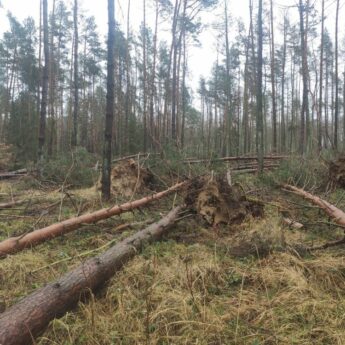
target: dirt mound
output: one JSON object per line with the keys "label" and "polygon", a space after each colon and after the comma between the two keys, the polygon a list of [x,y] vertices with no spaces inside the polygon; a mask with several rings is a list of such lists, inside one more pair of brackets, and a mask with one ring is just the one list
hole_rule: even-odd
{"label": "dirt mound", "polygon": [[241,223],[248,214],[249,214],[255,217],[263,216],[263,206],[259,203],[248,200],[245,195],[241,187],[236,185],[230,187],[225,178],[219,177],[216,179],[209,180],[205,179],[199,179],[194,181],[188,194],[185,199],[186,203],[190,206],[199,214],[211,225]]}
{"label": "dirt mound", "polygon": [[329,175],[330,181],[335,185],[333,186],[338,186],[342,188],[345,188],[345,156],[342,156],[335,160],[330,162],[329,165]]}
{"label": "dirt mound", "polygon": [[[147,169],[143,167],[138,165],[136,161],[131,159],[118,162],[113,168],[111,172],[111,183],[112,193],[116,195],[120,195],[126,197],[131,197],[134,193],[141,192],[145,191],[146,187],[148,189],[152,184],[153,180],[153,176],[151,172]],[[97,187],[100,189],[101,185],[99,180]]]}

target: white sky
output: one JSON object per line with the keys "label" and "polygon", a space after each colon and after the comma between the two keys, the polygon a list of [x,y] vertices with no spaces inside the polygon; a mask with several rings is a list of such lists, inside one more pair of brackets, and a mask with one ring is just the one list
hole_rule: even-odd
{"label": "white sky", "polygon": [[[210,28],[206,28],[200,36],[200,41],[203,47],[194,47],[190,49],[189,58],[190,79],[193,85],[197,86],[200,75],[208,76],[212,66],[216,59],[216,42],[215,31]],[[3,8],[0,8],[0,34],[9,28],[6,17],[7,11],[10,11],[20,20],[32,15],[38,23],[39,9],[39,0],[2,0]],[[107,29],[107,0],[80,0],[80,7],[85,11],[87,15],[94,15],[101,34],[105,36]],[[248,4],[249,0],[228,0],[229,4],[229,12],[233,18],[242,18],[244,23],[248,23],[249,13]],[[143,0],[131,0],[131,27],[136,32],[142,20]],[[334,31],[335,6],[336,6],[335,0],[326,0],[326,23],[332,36]],[[295,6],[298,0],[274,0],[275,8],[274,10],[277,23],[282,23],[281,17],[286,6]],[[223,10],[223,1],[220,0],[220,7],[211,12],[203,14],[202,19],[205,24],[211,24],[221,20],[221,14]],[[127,14],[127,0],[116,0],[116,20],[125,25]],[[154,10],[152,5],[153,1],[147,0],[147,24],[153,26]],[[339,27],[342,33],[344,27],[343,20],[345,13],[345,0],[340,0],[341,12],[340,16]],[[296,7],[291,7],[289,10],[292,20],[298,20],[298,11]],[[164,28],[164,23],[160,25],[159,37],[169,39],[168,33]],[[321,0],[311,0],[311,3],[315,2],[317,7],[321,7]],[[64,0],[70,9],[72,7],[72,0]],[[276,41],[279,41],[279,34],[276,32]],[[48,0],[48,4],[52,5],[52,0]],[[265,7],[268,9],[268,2]],[[277,24],[276,31],[279,29]]]}

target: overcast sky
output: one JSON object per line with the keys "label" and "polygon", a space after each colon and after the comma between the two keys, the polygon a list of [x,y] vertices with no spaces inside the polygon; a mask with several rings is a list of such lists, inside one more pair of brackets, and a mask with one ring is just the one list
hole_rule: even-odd
{"label": "overcast sky", "polygon": [[[200,37],[201,47],[194,47],[189,50],[189,57],[190,79],[195,87],[197,85],[200,75],[207,76],[212,66],[216,59],[216,36],[215,31],[208,27],[203,32]],[[2,0],[3,7],[0,11],[0,33],[8,29],[8,22],[6,16],[7,11],[12,12],[14,16],[21,20],[31,15],[37,21],[39,14],[39,0]],[[107,30],[107,0],[80,0],[80,7],[85,11],[87,15],[94,15],[101,34],[105,37]],[[229,12],[233,18],[241,18],[246,23],[248,23],[249,12],[248,7],[248,0],[228,0],[229,4]],[[131,26],[136,32],[142,20],[143,0],[131,0]],[[281,17],[284,11],[287,7],[296,5],[297,0],[275,0],[275,15],[277,23],[281,23]],[[326,14],[327,18],[326,23],[331,33],[334,33],[335,0],[326,0]],[[125,24],[127,15],[127,0],[116,0],[116,19],[121,23]],[[204,13],[202,17],[204,24],[211,24],[221,20],[221,16],[223,5],[209,13]],[[147,24],[153,26],[154,14],[154,9],[151,4],[153,1],[147,0]],[[344,33],[344,24],[343,20],[345,13],[345,0],[340,0],[341,11],[339,25],[341,32]],[[298,11],[296,7],[291,7],[289,10],[291,16],[294,20],[298,20]],[[164,33],[164,22],[160,27],[159,36],[169,38],[168,33]],[[65,0],[66,4],[71,8],[72,7],[71,0]],[[322,0],[313,0],[319,8]],[[276,34],[276,40],[279,41],[279,34]],[[52,0],[47,0],[51,6]]]}

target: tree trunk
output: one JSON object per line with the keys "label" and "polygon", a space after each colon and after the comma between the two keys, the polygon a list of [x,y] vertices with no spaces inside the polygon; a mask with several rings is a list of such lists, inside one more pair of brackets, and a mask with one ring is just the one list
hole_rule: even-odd
{"label": "tree trunk", "polygon": [[146,0],[143,0],[143,27],[142,31],[143,49],[143,127],[144,131],[143,136],[143,149],[145,153],[147,150],[147,141],[148,137],[147,130],[147,80],[147,69],[146,71],[147,65],[147,59],[146,38]]}
{"label": "tree trunk", "polygon": [[262,81],[263,75],[262,71],[263,67],[263,34],[262,11],[263,13],[262,6],[262,0],[259,0],[258,19],[258,46],[257,69],[257,80],[256,84],[257,92],[257,123],[256,127],[257,135],[257,153],[259,166],[259,170],[260,174],[263,173],[264,165],[264,161],[263,157],[264,151],[264,143],[263,112],[263,104]]}
{"label": "tree trunk", "polygon": [[131,113],[130,100],[130,91],[131,87],[130,72],[130,18],[131,0],[128,0],[127,17],[127,23],[126,46],[126,88],[125,111],[125,150],[124,150],[127,154],[130,150],[130,143],[132,135],[129,130],[129,121]]}
{"label": "tree trunk", "polygon": [[275,45],[274,36],[273,9],[273,0],[271,0],[270,2],[271,36],[271,76],[272,98],[272,115],[273,137],[273,152],[277,152],[277,116],[276,95],[275,74]]}
{"label": "tree trunk", "polygon": [[45,59],[43,70],[42,93],[41,101],[40,118],[39,134],[38,147],[38,159],[40,166],[43,160],[44,154],[44,150],[46,126],[47,101],[48,91],[48,78],[49,58],[49,54],[48,31],[48,5],[47,0],[43,0],[43,27],[44,61]]}
{"label": "tree trunk", "polygon": [[159,9],[159,4],[158,0],[156,0],[155,24],[154,36],[153,51],[153,60],[151,76],[150,105],[150,132],[151,138],[155,143],[157,139],[156,135],[154,123],[154,102],[156,91],[155,85],[156,73],[157,52],[158,32]]}
{"label": "tree trunk", "polygon": [[77,145],[78,122],[79,93],[78,72],[78,46],[79,42],[78,27],[78,0],[74,0],[74,45],[75,43],[74,50],[74,94],[73,117],[73,130],[71,143],[72,147],[78,146]]}
{"label": "tree trunk", "polygon": [[28,247],[32,247],[38,244],[70,232],[81,227],[84,224],[91,224],[111,217],[143,206],[153,201],[161,198],[184,187],[188,182],[181,182],[166,190],[131,202],[128,202],[119,206],[115,206],[103,209],[76,217],[68,219],[34,231],[21,236],[9,238],[1,242],[0,243],[0,258],[5,256],[22,250]]}
{"label": "tree trunk", "polygon": [[338,33],[339,11],[339,0],[337,0],[336,18],[335,31],[335,97],[334,118],[334,147],[336,151],[338,148],[338,134],[339,112],[339,87],[338,66]]}
{"label": "tree trunk", "polygon": [[108,0],[108,23],[107,64],[107,85],[106,108],[104,143],[103,154],[102,177],[102,195],[104,199],[110,199],[111,193],[111,169],[112,147],[114,112],[114,63],[115,34],[115,13],[114,0]]}
{"label": "tree trunk", "polygon": [[286,130],[285,109],[285,73],[286,61],[287,39],[287,14],[285,13],[284,17],[284,21],[283,46],[282,67],[281,93],[281,151],[284,153],[286,150]]}
{"label": "tree trunk", "polygon": [[301,113],[300,139],[299,146],[299,151],[302,155],[305,151],[305,145],[309,139],[306,136],[306,121],[308,110],[308,73],[307,56],[306,37],[304,23],[304,17],[305,7],[301,0],[299,0],[300,29],[301,42],[302,62],[302,67],[303,89],[303,93]]}
{"label": "tree trunk", "polygon": [[318,122],[317,126],[318,130],[317,131],[318,151],[321,152],[322,148],[322,129],[323,97],[323,81],[324,51],[324,10],[325,6],[324,5],[325,1],[323,0],[322,1],[321,26],[321,34],[320,55],[320,77],[319,98],[319,109],[317,122]]}
{"label": "tree trunk", "polygon": [[124,264],[137,254],[144,246],[157,240],[164,235],[172,224],[176,221],[181,208],[177,207],[158,222],[135,234],[120,242],[102,254],[86,261],[70,272],[66,274],[56,281],[44,287],[37,290],[14,305],[0,315],[0,344],[9,345],[26,345],[34,343],[34,338],[41,334],[48,325],[51,320],[62,316],[68,311],[75,307],[80,300],[85,300],[90,294],[103,286],[115,273],[121,269]]}

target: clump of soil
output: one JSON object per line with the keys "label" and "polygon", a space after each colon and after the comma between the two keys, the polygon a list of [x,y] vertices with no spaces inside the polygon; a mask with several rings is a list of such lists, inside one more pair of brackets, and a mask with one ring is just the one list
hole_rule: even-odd
{"label": "clump of soil", "polygon": [[345,188],[345,156],[342,156],[337,159],[329,163],[329,173],[330,181],[336,186],[343,188]]}
{"label": "clump of soil", "polygon": [[188,205],[204,218],[210,225],[216,226],[220,224],[232,224],[241,223],[247,215],[251,215],[255,217],[259,217],[263,215],[263,205],[259,203],[247,199],[241,187],[236,185],[230,187],[225,178],[217,177],[216,179],[208,180],[206,178],[198,179],[193,182],[189,192],[185,199],[186,204]]}
{"label": "clump of soil", "polygon": [[[147,169],[143,167],[138,165],[136,161],[132,159],[127,160],[119,161],[113,168],[111,172],[111,186],[113,194],[120,195],[124,197],[131,197],[134,193],[143,192],[147,189],[149,189],[153,182],[153,174]],[[97,186],[99,188],[101,187],[100,180]]]}

